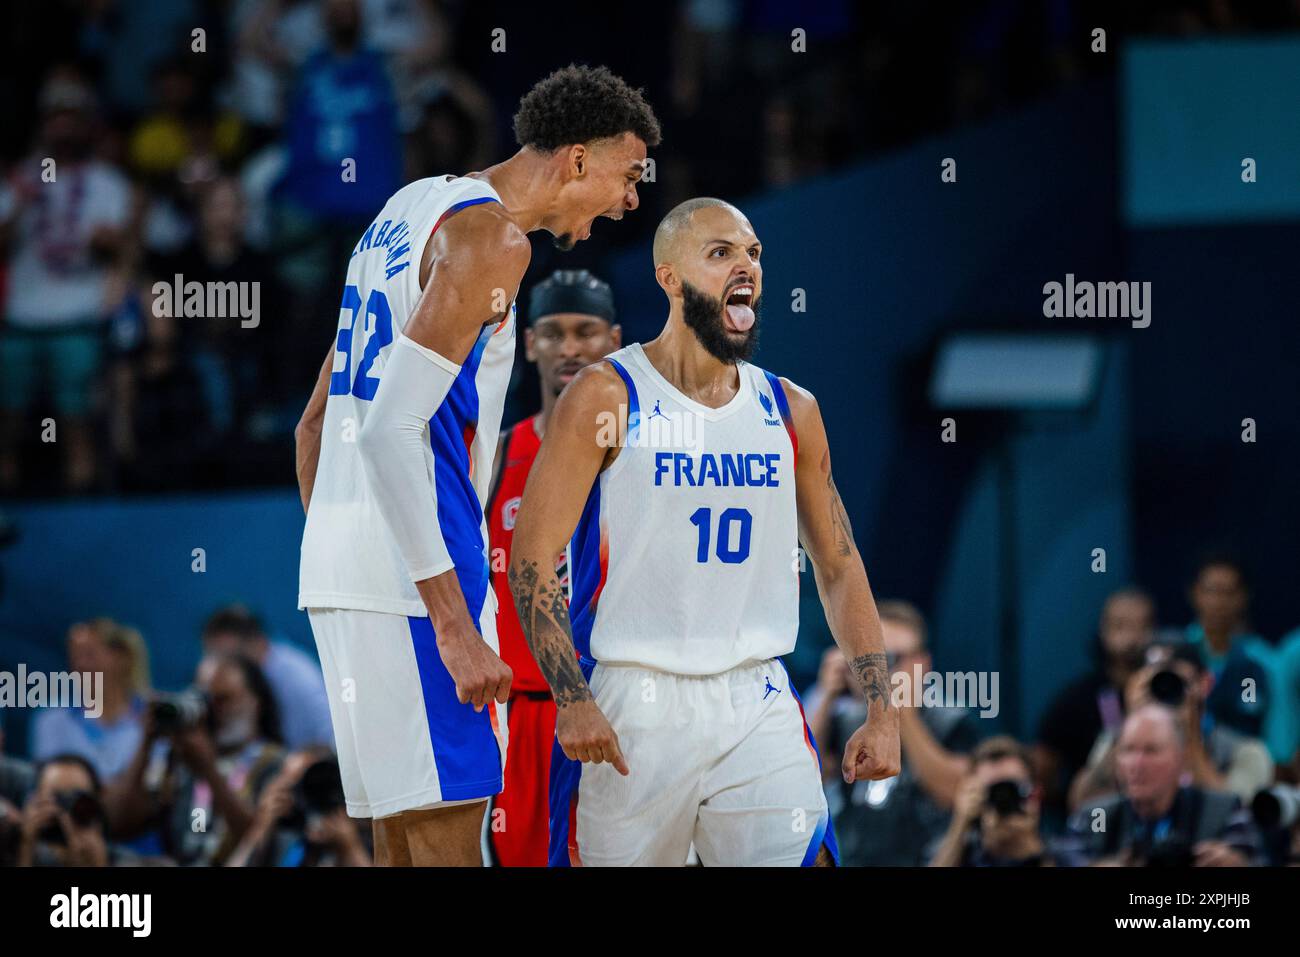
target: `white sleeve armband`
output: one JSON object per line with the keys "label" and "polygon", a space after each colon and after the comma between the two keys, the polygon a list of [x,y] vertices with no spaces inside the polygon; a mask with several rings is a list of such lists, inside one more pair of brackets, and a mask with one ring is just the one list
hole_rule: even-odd
{"label": "white sleeve armband", "polygon": [[395,540],[412,581],[418,581],[447,572],[454,566],[438,522],[436,492],[427,473],[425,456],[427,424],[447,395],[460,371],[459,365],[401,335],[388,356],[376,394],[358,436],[365,476],[382,515]]}

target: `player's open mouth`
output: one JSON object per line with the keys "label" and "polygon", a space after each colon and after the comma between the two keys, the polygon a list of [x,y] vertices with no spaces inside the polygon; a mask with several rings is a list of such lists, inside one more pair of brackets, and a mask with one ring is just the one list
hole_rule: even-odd
{"label": "player's open mouth", "polygon": [[735,286],[725,299],[724,318],[724,324],[728,331],[738,333],[745,333],[753,326],[756,317],[752,307],[754,292],[754,287],[748,283]]}

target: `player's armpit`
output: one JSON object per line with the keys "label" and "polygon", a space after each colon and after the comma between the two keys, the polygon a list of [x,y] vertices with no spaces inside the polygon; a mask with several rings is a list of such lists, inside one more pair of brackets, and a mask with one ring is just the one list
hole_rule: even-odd
{"label": "player's armpit", "polygon": [[422,294],[403,330],[403,335],[457,364],[464,362],[485,324],[503,320],[515,298],[532,253],[528,239],[501,205],[492,202],[466,208],[448,219],[430,238],[427,251],[428,267]]}
{"label": "player's armpit", "polygon": [[564,551],[581,515],[590,491],[610,451],[607,444],[611,421],[616,423],[626,404],[626,388],[611,367],[602,361],[581,371],[563,392],[551,416],[536,459],[529,474],[516,519],[508,578],[524,636],[560,707],[592,697],[576,659],[566,597],[555,572],[555,558]]}

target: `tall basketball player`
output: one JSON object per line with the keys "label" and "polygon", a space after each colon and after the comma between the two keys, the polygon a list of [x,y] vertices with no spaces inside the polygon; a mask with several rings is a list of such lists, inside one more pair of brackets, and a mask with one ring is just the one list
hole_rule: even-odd
{"label": "tall basketball player", "polygon": [[540,81],[523,99],[513,122],[520,149],[509,159],[482,172],[420,180],[396,192],[356,244],[348,270],[337,335],[298,430],[297,469],[307,517],[301,557],[299,606],[307,609],[324,671],[349,814],[373,819],[377,863],[391,865],[481,864],[480,835],[485,800],[500,790],[507,740],[503,711],[512,677],[498,655],[483,510],[514,353],[516,291],[530,259],[527,232],[546,229],[562,250],[589,236],[596,217],[618,219],[634,208],[648,147],[659,143],[658,123],[642,96],[606,69],[569,66]]}
{"label": "tall basketball player", "polygon": [[[495,562],[502,554],[508,564],[515,524],[523,490],[558,397],[582,368],[606,356],[621,345],[621,330],[616,321],[612,287],[586,270],[559,270],[530,290],[526,332],[526,359],[536,363],[541,389],[541,411],[506,431],[496,457],[497,466],[487,514],[494,571],[504,568]],[[496,574],[491,582],[499,604],[497,623],[500,655],[514,674],[507,709],[510,747],[503,790],[492,802],[491,851],[502,866],[546,866],[548,858],[548,780],[555,734],[556,707],[548,686],[526,643],[504,574]],[[558,577],[567,584],[567,555]]]}
{"label": "tall basketball player", "polygon": [[[704,865],[832,863],[836,856],[814,743],[780,658],[794,649],[798,624],[799,541],[811,559],[828,621],[868,702],[868,718],[844,748],[843,773],[847,781],[890,777],[899,771],[898,714],[889,701],[889,676],[874,598],[832,475],[826,433],[813,395],[747,362],[755,346],[762,281],[759,240],[741,212],[718,199],[693,199],[675,208],[657,228],[653,250],[657,280],[669,299],[669,318],[658,339],[622,349],[581,372],[559,399],[523,496],[514,537],[509,579],[522,626],[558,704],[556,753],[552,758],[550,863],[681,865],[693,843]],[[552,557],[571,537],[569,602],[560,592]]]}

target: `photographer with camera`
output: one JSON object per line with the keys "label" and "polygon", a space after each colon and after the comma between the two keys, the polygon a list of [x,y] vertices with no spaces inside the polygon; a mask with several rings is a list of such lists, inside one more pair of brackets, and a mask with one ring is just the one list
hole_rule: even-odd
{"label": "photographer with camera", "polygon": [[1187,767],[1186,723],[1167,705],[1147,702],[1129,713],[1120,736],[1115,759],[1119,793],[1085,804],[1070,821],[1068,839],[1063,843],[1064,857],[1072,864],[1126,866],[1245,866],[1259,863],[1259,837],[1237,795],[1182,783]]}
{"label": "photographer with camera", "polygon": [[154,696],[146,710],[144,739],[128,770],[109,785],[105,800],[113,835],[129,838],[155,830],[166,852],[181,865],[223,864],[253,822],[258,798],[277,773],[283,758],[274,697],[258,666],[241,656],[212,656],[200,662],[194,689],[179,694]]}
{"label": "photographer with camera", "polygon": [[64,754],[47,759],[38,767],[35,786],[17,817],[18,838],[15,865],[20,866],[66,866],[89,867],[126,866],[144,863],[141,859],[108,841],[100,781],[92,765],[80,754]]}
{"label": "photographer with camera", "polygon": [[328,748],[316,747],[293,753],[286,758],[280,772],[265,789],[258,803],[253,822],[241,842],[226,862],[226,866],[283,866],[288,867],[371,866],[372,856],[357,822],[347,815],[337,757]]}
{"label": "photographer with camera", "polygon": [[1034,782],[1030,751],[1010,736],[995,736],[979,744],[971,754],[971,770],[959,787],[948,829],[930,863],[931,867],[1007,867],[1052,866],[1055,862],[1040,835],[1041,796]]}
{"label": "photographer with camera", "polygon": [[[1206,700],[1214,681],[1198,646],[1186,642],[1156,643],[1147,651],[1147,663],[1132,675],[1125,689],[1125,713],[1132,713],[1144,704],[1160,703],[1176,711],[1186,745],[1186,772],[1193,784],[1209,790],[1233,792],[1245,803],[1274,780],[1274,764],[1263,741],[1239,733],[1219,722],[1207,711]],[[1086,801],[1116,791],[1115,764],[1116,734],[1104,729],[1095,743],[1088,762],[1071,787],[1071,809],[1076,810]]]}

